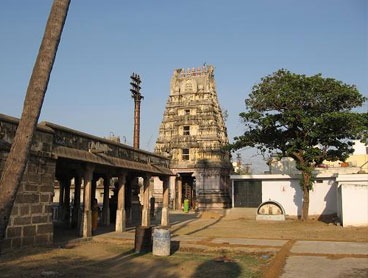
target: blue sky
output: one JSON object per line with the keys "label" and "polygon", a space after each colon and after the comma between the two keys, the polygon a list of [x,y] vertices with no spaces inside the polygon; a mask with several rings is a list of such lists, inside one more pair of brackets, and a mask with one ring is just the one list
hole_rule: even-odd
{"label": "blue sky", "polygon": [[[261,77],[272,73],[281,68],[285,68],[293,72],[310,75],[320,73],[327,77],[332,77],[357,86],[361,93],[368,96],[368,1],[364,0],[256,0],[188,0],[184,1],[142,0],[131,1],[117,0],[98,1],[94,0],[72,0],[39,121],[45,120],[103,137],[112,133],[126,139],[127,144],[132,144],[133,124],[133,101],[130,95],[129,77],[133,71],[141,74],[143,100],[141,108],[141,149],[153,150],[169,93],[170,78],[174,69],[198,67],[205,63],[214,65],[218,97],[222,108],[228,111],[227,129],[230,140],[244,131],[238,115],[245,110],[244,101],[254,84],[260,82]],[[44,30],[52,1],[46,0],[1,0],[0,5],[0,113],[20,117],[25,93]],[[260,157],[254,156],[255,150],[242,151],[242,158],[245,163],[252,163],[253,171],[258,172],[265,169],[265,164]]]}

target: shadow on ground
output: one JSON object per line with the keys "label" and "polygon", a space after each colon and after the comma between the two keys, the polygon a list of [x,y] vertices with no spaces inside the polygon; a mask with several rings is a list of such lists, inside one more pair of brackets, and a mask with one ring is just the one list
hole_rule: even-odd
{"label": "shadow on ground", "polygon": [[[86,240],[79,236],[80,232],[78,228],[71,228],[62,223],[58,222],[54,222],[54,245],[64,245],[69,242],[80,241]],[[198,214],[193,212],[189,213],[178,212],[174,212],[169,215],[171,225],[178,225],[178,229],[179,229],[198,218]],[[95,236],[110,233],[115,231],[115,223],[113,223],[108,226],[98,226],[97,231],[93,232],[93,236]],[[161,223],[161,216],[157,216],[151,219],[151,226],[155,227],[159,227]],[[127,232],[134,232],[136,227],[128,223],[126,229]]]}

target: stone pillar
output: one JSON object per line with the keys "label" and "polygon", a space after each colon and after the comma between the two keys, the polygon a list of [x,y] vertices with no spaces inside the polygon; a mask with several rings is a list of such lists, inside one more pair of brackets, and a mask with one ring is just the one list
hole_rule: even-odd
{"label": "stone pillar", "polygon": [[161,219],[161,226],[165,227],[169,227],[170,226],[169,215],[169,207],[168,209],[169,203],[169,177],[164,177],[163,179],[162,177],[163,185],[163,203]]}
{"label": "stone pillar", "polygon": [[[169,186],[170,184],[169,193],[169,199],[171,203],[171,209],[176,210],[176,205],[177,207],[176,200],[176,182],[176,177],[174,176],[170,176],[169,179]],[[169,205],[170,207],[170,204]]]}
{"label": "stone pillar", "polygon": [[105,226],[109,226],[110,224],[110,216],[109,201],[109,197],[110,187],[111,177],[110,175],[106,175],[106,176],[104,179],[104,192],[103,199],[102,218],[102,224]]}
{"label": "stone pillar", "polygon": [[125,186],[125,201],[126,217],[127,223],[131,224],[133,223],[132,219],[133,211],[133,191],[132,180],[127,177],[126,183]]}
{"label": "stone pillar", "polygon": [[64,204],[64,199],[65,185],[61,179],[59,179],[59,199],[58,216],[58,220],[63,221],[64,217],[64,208],[63,210]]}
{"label": "stone pillar", "polygon": [[70,225],[70,195],[71,179],[69,178],[65,178],[61,181],[64,185],[64,193],[63,212],[63,218],[62,220],[65,225],[68,226]]}
{"label": "stone pillar", "polygon": [[117,200],[116,221],[115,231],[118,232],[124,232],[126,229],[126,222],[125,201],[125,189],[126,177],[126,173],[121,173],[118,177],[118,190],[117,194],[118,196]]}
{"label": "stone pillar", "polygon": [[83,203],[84,207],[83,211],[82,228],[82,236],[85,237],[91,237],[92,235],[92,215],[91,204],[92,198],[91,200],[93,172],[94,168],[92,165],[87,165],[84,174],[84,190]]}
{"label": "stone pillar", "polygon": [[71,226],[72,228],[79,227],[80,223],[80,212],[79,214],[80,208],[80,199],[81,183],[81,179],[79,175],[76,175],[74,178],[74,199],[72,217],[72,221]]}
{"label": "stone pillar", "polygon": [[142,219],[141,226],[148,227],[150,226],[150,219],[149,198],[149,188],[151,175],[147,175],[144,177],[143,188],[143,200]]}
{"label": "stone pillar", "polygon": [[96,197],[96,193],[97,185],[98,178],[94,177],[93,176],[92,182],[91,197],[91,204],[92,202]]}
{"label": "stone pillar", "polygon": [[180,176],[179,178],[177,178],[176,182],[177,182],[178,198],[177,202],[178,204],[177,210],[181,210],[182,208],[182,180]]}

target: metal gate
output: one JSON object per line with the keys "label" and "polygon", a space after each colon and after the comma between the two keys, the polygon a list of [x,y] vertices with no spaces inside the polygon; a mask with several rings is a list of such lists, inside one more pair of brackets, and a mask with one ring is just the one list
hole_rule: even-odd
{"label": "metal gate", "polygon": [[236,181],[235,179],[234,184],[234,207],[258,207],[262,202],[262,182],[258,180]]}

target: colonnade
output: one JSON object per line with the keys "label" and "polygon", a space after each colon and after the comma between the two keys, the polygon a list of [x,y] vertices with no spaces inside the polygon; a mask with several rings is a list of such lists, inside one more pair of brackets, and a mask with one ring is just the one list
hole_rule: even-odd
{"label": "colonnade", "polygon": [[[79,235],[83,237],[91,237],[93,232],[92,229],[92,213],[93,209],[92,204],[96,193],[96,181],[94,177],[95,166],[91,164],[87,164],[79,173],[71,175],[65,175],[58,178],[60,186],[59,199],[60,220],[73,228],[80,227]],[[126,229],[127,218],[126,205],[126,195],[127,186],[128,173],[130,178],[132,174],[125,170],[115,173],[114,177],[117,177],[117,184],[116,188],[117,202],[115,224],[115,232],[124,232]],[[151,223],[149,192],[151,175],[147,173],[143,177],[143,190],[141,214],[141,221],[140,225],[144,227],[149,227]],[[103,205],[101,215],[101,223],[104,227],[110,225],[110,201],[109,197],[110,185],[112,174],[104,174]],[[170,227],[169,214],[169,185],[170,181],[169,176],[160,176],[163,186],[163,203],[161,221],[161,226]],[[74,194],[72,215],[70,215],[70,197],[71,181],[74,177]],[[81,205],[82,177],[83,179],[83,204],[82,209],[80,212]]]}

